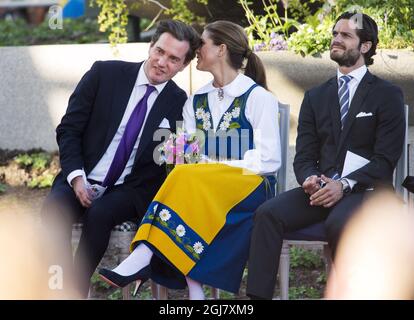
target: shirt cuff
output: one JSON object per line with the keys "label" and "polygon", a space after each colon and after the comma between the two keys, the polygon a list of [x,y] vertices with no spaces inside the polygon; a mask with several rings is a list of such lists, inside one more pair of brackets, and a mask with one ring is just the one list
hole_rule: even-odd
{"label": "shirt cuff", "polygon": [[304,181],[305,182],[311,178],[312,177],[316,176],[317,178],[317,175],[311,175],[307,177]]}
{"label": "shirt cuff", "polygon": [[72,180],[77,177],[80,176],[82,176],[85,182],[86,180],[86,175],[83,169],[79,169],[71,172],[67,177],[67,181],[72,188]]}
{"label": "shirt cuff", "polygon": [[344,181],[345,179],[348,183],[351,189],[352,190],[355,185],[357,182],[357,181],[347,178],[344,178]]}

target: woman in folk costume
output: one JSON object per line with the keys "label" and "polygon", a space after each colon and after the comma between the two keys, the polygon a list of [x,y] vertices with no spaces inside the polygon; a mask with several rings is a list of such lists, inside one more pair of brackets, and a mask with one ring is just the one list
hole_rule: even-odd
{"label": "woman in folk costume", "polygon": [[[204,299],[201,283],[232,292],[238,292],[247,259],[254,212],[257,207],[273,194],[275,182],[275,174],[279,168],[281,159],[278,120],[278,101],[267,89],[265,71],[259,57],[249,49],[247,36],[241,26],[225,21],[217,21],[206,26],[202,35],[202,45],[197,54],[197,70],[210,72],[215,78],[189,98],[184,107],[183,113],[185,130],[190,133],[205,133],[204,151],[209,163],[177,165],[171,172],[150,205],[132,243],[130,256],[113,270],[101,269],[100,274],[103,279],[116,286],[122,287],[133,281],[142,283],[150,277],[155,281],[170,288],[183,288],[188,285],[190,299]],[[221,148],[222,142],[229,142],[225,148]]]}

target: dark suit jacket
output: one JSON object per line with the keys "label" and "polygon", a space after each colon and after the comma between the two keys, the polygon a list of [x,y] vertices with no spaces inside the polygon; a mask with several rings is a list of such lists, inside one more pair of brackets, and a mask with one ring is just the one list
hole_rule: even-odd
{"label": "dark suit jacket", "polygon": [[[56,130],[60,154],[61,172],[55,179],[54,184],[66,183],[67,175],[74,170],[83,168],[88,175],[104,154],[117,130],[121,121],[135,83],[141,63],[133,63],[118,61],[99,61],[94,63],[92,67],[82,78],[70,98],[67,110]],[[187,97],[186,93],[170,80],[158,96],[146,121],[136,155],[132,171],[125,179],[123,186],[133,199],[137,210],[137,214],[142,214],[160,187],[166,176],[165,166],[160,166],[153,161],[153,151],[161,141],[153,141],[153,134],[164,117],[170,121],[171,130],[175,131],[176,121],[182,120],[182,109]]]}
{"label": "dark suit jacket", "polygon": [[[336,172],[341,173],[344,165],[345,155],[348,150],[370,160],[368,164],[350,174],[346,177],[357,181],[355,191],[377,186],[392,185],[393,171],[402,152],[405,129],[404,104],[402,91],[396,86],[373,75],[368,70],[360,83],[352,100],[343,130],[341,130],[337,77],[331,79],[320,86],[307,91],[304,97],[299,116],[294,169],[297,180],[301,186],[308,176],[324,174],[330,177]],[[361,112],[372,113],[372,116],[364,117],[355,117]]]}

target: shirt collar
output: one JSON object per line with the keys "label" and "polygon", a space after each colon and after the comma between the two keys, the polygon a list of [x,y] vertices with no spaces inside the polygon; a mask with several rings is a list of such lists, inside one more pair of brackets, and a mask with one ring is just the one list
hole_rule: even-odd
{"label": "shirt collar", "polygon": [[[236,97],[240,96],[248,90],[255,82],[250,78],[240,73],[239,73],[235,79],[233,81],[222,88],[225,95],[232,97]],[[213,80],[208,83],[208,84],[197,90],[195,94],[203,94],[211,92],[216,90],[219,88],[214,87],[213,84]]]}
{"label": "shirt collar", "polygon": [[150,83],[146,75],[144,70],[144,66],[147,61],[144,61],[141,66],[139,70],[135,86],[148,85],[148,84],[153,86],[156,88],[158,95],[163,90],[166,85],[168,81],[164,82],[160,84],[154,85],[150,84]]}
{"label": "shirt collar", "polygon": [[[348,75],[352,76],[352,78],[357,80],[358,84],[360,82],[368,70],[365,64],[360,67],[347,74]],[[337,77],[338,83],[341,76],[345,76],[338,69],[337,72]]]}

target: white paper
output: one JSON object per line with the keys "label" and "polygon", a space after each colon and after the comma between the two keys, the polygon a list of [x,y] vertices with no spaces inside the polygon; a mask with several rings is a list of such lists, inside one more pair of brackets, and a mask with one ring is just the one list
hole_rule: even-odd
{"label": "white paper", "polygon": [[341,177],[345,177],[349,174],[355,171],[364,166],[370,162],[371,161],[354,153],[349,151],[347,151],[344,163],[343,171],[342,172]]}

